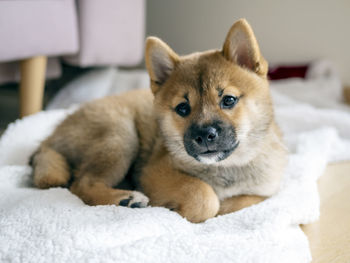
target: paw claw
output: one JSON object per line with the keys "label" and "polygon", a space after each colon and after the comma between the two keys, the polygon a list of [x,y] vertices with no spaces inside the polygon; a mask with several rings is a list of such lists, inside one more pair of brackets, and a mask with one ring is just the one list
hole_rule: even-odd
{"label": "paw claw", "polygon": [[128,206],[130,201],[131,201],[132,197],[129,197],[131,198],[121,200],[119,203],[120,206]]}
{"label": "paw claw", "polygon": [[129,207],[134,208],[141,208],[142,203],[141,202],[137,202],[135,203],[134,203]]}
{"label": "paw claw", "polygon": [[148,206],[149,200],[145,195],[140,192],[136,191],[133,191],[130,196],[129,198],[121,200],[119,203],[120,206],[123,206],[133,208],[143,208]]}

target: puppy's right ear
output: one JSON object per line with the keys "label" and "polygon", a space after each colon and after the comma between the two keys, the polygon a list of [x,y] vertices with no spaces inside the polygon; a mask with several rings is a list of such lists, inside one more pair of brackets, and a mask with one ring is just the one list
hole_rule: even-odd
{"label": "puppy's right ear", "polygon": [[158,38],[154,37],[148,37],[146,41],[145,59],[146,67],[150,76],[151,80],[151,88],[153,93],[156,93],[161,85],[165,83],[165,82],[171,74],[176,64],[179,60],[179,57],[168,45]]}

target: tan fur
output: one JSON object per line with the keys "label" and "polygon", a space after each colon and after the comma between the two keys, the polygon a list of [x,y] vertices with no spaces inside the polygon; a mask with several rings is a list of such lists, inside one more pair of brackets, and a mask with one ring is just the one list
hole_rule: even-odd
{"label": "tan fur", "polygon": [[[167,45],[159,39],[153,37],[146,39],[146,64],[151,80],[151,90],[140,90],[128,92],[119,96],[108,97],[86,104],[65,119],[56,129],[53,134],[42,143],[37,152],[33,155],[34,183],[40,188],[55,186],[67,186],[86,203],[90,205],[122,204],[132,207],[142,207],[148,204],[167,207],[177,212],[192,222],[200,222],[219,214],[232,212],[262,200],[278,191],[280,179],[286,162],[286,152],[281,139],[281,134],[275,122],[266,74],[268,65],[261,54],[253,32],[246,20],[241,20],[233,25],[227,36],[222,50],[214,50],[180,57]],[[192,123],[205,125],[216,119],[234,128],[239,145],[225,160],[211,163],[211,159],[196,160],[186,152],[184,144],[184,135]],[[123,181],[128,171],[132,174],[135,185],[143,194],[137,191],[116,189],[114,187]],[[239,102],[230,110],[221,109],[220,105],[222,96],[232,95],[240,98]],[[191,107],[191,114],[185,117],[179,116],[175,111],[176,106],[188,100]]]}
{"label": "tan fur", "polygon": [[200,222],[215,216],[217,214],[220,205],[219,200],[211,186],[195,177],[188,176],[180,171],[173,168],[172,161],[166,149],[161,146],[160,147],[164,149],[158,149],[157,154],[153,156],[153,157],[143,171],[143,175],[140,182],[143,190],[150,199],[150,204],[156,206],[165,206],[179,213],[192,222]]}
{"label": "tan fur", "polygon": [[223,215],[229,213],[235,212],[244,208],[258,203],[265,200],[267,198],[266,197],[251,195],[241,195],[239,196],[235,196],[228,198],[224,200],[220,203],[220,209],[218,213],[218,215]]}
{"label": "tan fur", "polygon": [[[40,152],[36,153],[33,160],[33,164],[36,170],[36,175],[34,178],[34,183],[40,188],[45,188],[62,186],[66,186],[70,178],[69,170],[69,166],[63,156],[58,153],[50,148],[48,148],[43,145],[41,148]],[[45,175],[50,174],[50,177]]]}

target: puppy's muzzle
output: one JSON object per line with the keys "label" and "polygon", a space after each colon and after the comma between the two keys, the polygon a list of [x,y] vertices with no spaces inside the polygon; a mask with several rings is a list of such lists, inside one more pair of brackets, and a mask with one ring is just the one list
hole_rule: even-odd
{"label": "puppy's muzzle", "polygon": [[221,157],[216,159],[221,160],[227,157],[234,149],[237,145],[237,142],[235,138],[235,133],[233,127],[229,125],[225,125],[220,122],[214,122],[208,125],[202,125],[192,124],[188,129],[184,137],[184,142],[185,148],[188,154],[198,160],[198,157],[212,157],[219,156]]}

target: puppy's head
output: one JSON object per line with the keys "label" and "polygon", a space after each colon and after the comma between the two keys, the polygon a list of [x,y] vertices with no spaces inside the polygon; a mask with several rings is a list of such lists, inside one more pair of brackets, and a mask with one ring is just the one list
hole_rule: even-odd
{"label": "puppy's head", "polygon": [[262,146],[264,138],[272,122],[273,116],[268,86],[266,77],[268,66],[261,54],[254,34],[248,23],[242,19],[235,23],[228,33],[222,49],[193,54],[186,56],[179,56],[167,45],[158,38],[151,37],[146,40],[146,64],[151,80],[151,88],[155,96],[155,107],[161,131],[165,142],[171,154],[189,162],[199,162],[207,164],[238,165],[246,163],[256,155],[258,148]]}

